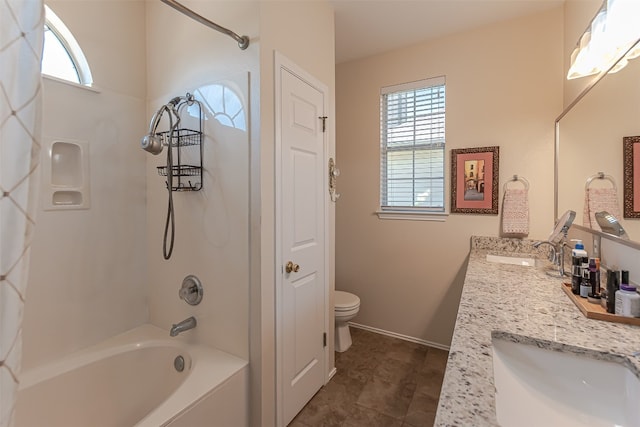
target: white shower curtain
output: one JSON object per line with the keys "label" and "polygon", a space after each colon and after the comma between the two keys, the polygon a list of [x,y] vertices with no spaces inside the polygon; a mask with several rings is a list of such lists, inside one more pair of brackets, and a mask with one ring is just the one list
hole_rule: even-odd
{"label": "white shower curtain", "polygon": [[18,384],[21,356],[21,322],[27,281],[29,246],[35,224],[34,220],[38,164],[40,143],[41,109],[41,81],[40,66],[42,54],[44,17],[43,0],[0,0],[0,427],[7,427],[11,425]]}

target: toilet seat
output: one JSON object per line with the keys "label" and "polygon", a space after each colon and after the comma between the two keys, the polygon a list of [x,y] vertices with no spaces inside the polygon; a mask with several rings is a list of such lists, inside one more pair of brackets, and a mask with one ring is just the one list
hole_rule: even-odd
{"label": "toilet seat", "polygon": [[335,291],[334,300],[335,312],[341,312],[350,311],[360,307],[360,298],[352,293],[341,291]]}

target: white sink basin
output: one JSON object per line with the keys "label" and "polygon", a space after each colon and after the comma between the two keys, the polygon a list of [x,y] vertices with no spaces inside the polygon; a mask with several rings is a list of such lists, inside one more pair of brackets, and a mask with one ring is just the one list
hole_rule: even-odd
{"label": "white sink basin", "polygon": [[532,257],[524,256],[495,255],[491,254],[486,254],[486,260],[490,262],[526,266],[535,267],[536,263],[536,259]]}
{"label": "white sink basin", "polygon": [[552,426],[572,427],[583,426],[640,426],[640,381],[630,370],[620,363],[599,360],[583,355],[555,351],[494,338],[493,343],[493,362],[497,420],[501,427]]}

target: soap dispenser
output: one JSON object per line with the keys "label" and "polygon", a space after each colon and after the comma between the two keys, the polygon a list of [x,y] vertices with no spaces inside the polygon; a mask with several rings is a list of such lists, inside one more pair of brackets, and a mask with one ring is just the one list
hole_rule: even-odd
{"label": "soap dispenser", "polygon": [[575,242],[575,247],[572,251],[572,280],[571,285],[572,293],[578,295],[580,294],[580,285],[582,280],[583,274],[582,267],[582,261],[584,257],[587,257],[587,253],[584,249],[584,246],[582,240],[576,239],[571,240]]}

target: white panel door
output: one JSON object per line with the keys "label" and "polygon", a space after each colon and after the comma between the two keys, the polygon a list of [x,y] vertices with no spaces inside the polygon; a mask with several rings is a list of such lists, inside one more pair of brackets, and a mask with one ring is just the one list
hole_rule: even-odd
{"label": "white panel door", "polygon": [[281,134],[281,242],[283,267],[281,284],[281,327],[283,422],[287,425],[324,383],[324,354],[323,335],[325,331],[325,241],[324,170],[324,137],[321,118],[324,114],[324,94],[284,68],[280,68],[281,90],[280,120]]}

